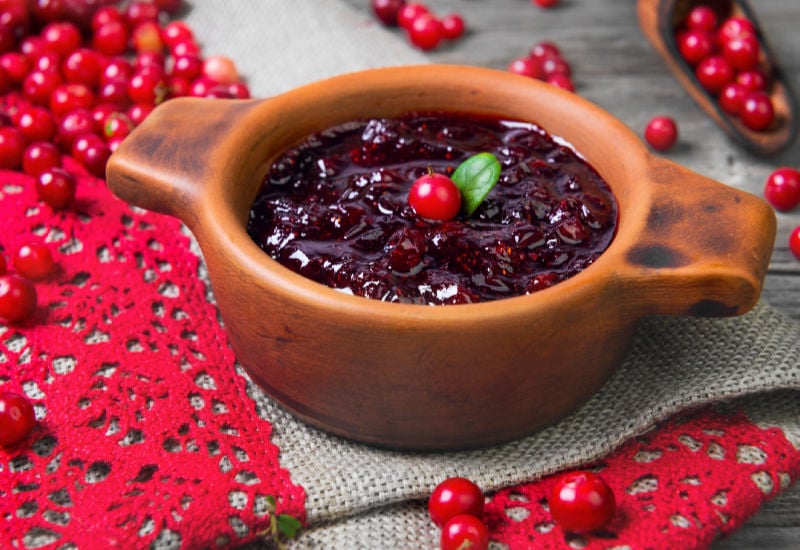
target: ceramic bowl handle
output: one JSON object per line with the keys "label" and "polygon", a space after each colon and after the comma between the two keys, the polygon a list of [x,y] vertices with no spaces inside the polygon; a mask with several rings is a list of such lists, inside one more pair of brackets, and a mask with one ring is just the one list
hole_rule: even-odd
{"label": "ceramic bowl handle", "polygon": [[742,314],[752,308],[758,300],[775,241],[776,221],[774,212],[768,204],[756,196],[719,183],[659,157],[653,157],[646,175],[652,186],[651,206],[638,236],[632,240],[621,263],[621,279],[627,293],[636,303],[640,314],[670,314],[719,317]]}
{"label": "ceramic bowl handle", "polygon": [[234,126],[240,123],[245,114],[258,104],[259,100],[212,100],[193,98],[177,98],[158,106],[123,142],[110,158],[106,169],[106,179],[109,187],[115,195],[129,203],[146,209],[178,217],[189,225],[196,213],[195,207],[208,186],[220,178],[221,170],[230,163],[230,147],[222,146]]}

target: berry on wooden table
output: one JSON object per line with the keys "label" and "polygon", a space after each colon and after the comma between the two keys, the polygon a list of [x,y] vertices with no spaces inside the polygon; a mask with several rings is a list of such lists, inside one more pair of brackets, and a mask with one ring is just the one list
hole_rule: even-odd
{"label": "berry on wooden table", "polygon": [[794,209],[800,202],[800,171],[790,167],[781,167],[770,173],[765,183],[764,190],[765,199],[776,209],[782,211],[786,211]]}
{"label": "berry on wooden table", "polygon": [[789,247],[794,257],[800,260],[800,226],[797,226],[791,233],[789,239]]}
{"label": "berry on wooden table", "polygon": [[654,149],[660,151],[665,151],[671,148],[677,140],[678,132],[676,123],[672,118],[665,116],[656,116],[650,120],[645,129],[644,136],[649,145]]}

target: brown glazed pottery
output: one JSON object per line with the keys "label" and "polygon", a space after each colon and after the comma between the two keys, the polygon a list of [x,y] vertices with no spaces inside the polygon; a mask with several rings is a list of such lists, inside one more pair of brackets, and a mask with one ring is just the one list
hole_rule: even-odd
{"label": "brown glazed pottery", "polygon": [[[649,152],[640,139],[619,120],[575,94],[507,72],[461,66],[421,66],[380,69],[340,76],[263,100],[174,99],[158,107],[109,159],[107,182],[115,194],[134,205],[179,217],[188,226],[200,245],[227,333],[238,359],[267,393],[300,418],[317,427],[362,442],[399,449],[440,450],[483,446],[515,439],[552,424],[580,406],[600,388],[624,358],[639,318],[651,315],[730,316],[746,312],[757,302],[775,237],[774,211],[762,200],[699,175]],[[251,204],[273,159],[311,133],[352,119],[436,110],[477,113],[533,122],[571,143],[609,183],[619,203],[618,233],[610,246],[592,266],[563,283],[531,295],[477,304],[437,306],[386,303],[341,293],[299,276],[270,258],[251,240],[245,229]]]}
{"label": "brown glazed pottery", "polygon": [[754,11],[746,0],[704,0],[701,4],[709,6],[716,12],[719,22],[730,16],[743,17],[754,23],[761,48],[760,64],[772,83],[769,89],[775,112],[775,119],[772,125],[764,131],[755,131],[748,128],[736,117],[727,114],[719,105],[718,100],[702,87],[694,74],[694,70],[681,56],[676,39],[676,30],[692,8],[698,4],[698,0],[637,0],[637,9],[640,25],[645,36],[662,57],[677,80],[698,104],[729,137],[735,143],[752,153],[764,156],[773,155],[785,149],[795,141],[798,131],[798,109],[797,100],[789,79],[783,71],[763,29],[757,19]]}

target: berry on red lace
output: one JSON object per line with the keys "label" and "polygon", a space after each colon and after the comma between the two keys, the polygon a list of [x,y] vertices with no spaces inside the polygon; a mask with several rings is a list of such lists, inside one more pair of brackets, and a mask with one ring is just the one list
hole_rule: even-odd
{"label": "berry on red lace", "polygon": [[465,33],[465,23],[463,18],[461,15],[453,13],[445,16],[441,21],[443,37],[449,40],[454,40],[459,38]]}
{"label": "berry on red lace", "polygon": [[656,116],[651,119],[645,128],[644,137],[653,149],[660,151],[664,151],[669,149],[673,146],[677,139],[678,132],[676,123],[672,118],[665,116]]}
{"label": "berry on red lace", "polygon": [[105,140],[96,134],[89,133],[79,136],[75,141],[72,147],[72,156],[86,168],[89,173],[97,177],[104,177],[106,165],[111,152]]}
{"label": "berry on red lace", "polygon": [[400,10],[405,4],[405,0],[371,0],[371,7],[375,15],[384,25],[391,26],[396,26],[398,23],[398,14]]}
{"label": "berry on red lace", "polygon": [[475,516],[466,514],[453,517],[443,526],[440,539],[440,550],[487,550],[489,541],[489,534],[488,529],[484,522]]}
{"label": "berry on red lace", "polygon": [[17,274],[30,280],[35,281],[43,280],[49,277],[55,270],[55,264],[52,253],[49,247],[42,243],[30,243],[21,246],[15,253],[13,257],[13,264]]}
{"label": "berry on red lace", "polygon": [[760,91],[754,91],[745,96],[740,113],[742,123],[748,128],[755,131],[761,131],[770,127],[774,120],[774,107],[771,98],[767,93]]}
{"label": "berry on red lace", "polygon": [[25,150],[22,161],[23,170],[26,174],[37,177],[43,172],[52,168],[61,166],[62,159],[60,150],[56,146],[49,142],[40,141],[30,144]]}
{"label": "berry on red lace", "polygon": [[616,503],[613,491],[600,476],[590,471],[565,473],[556,482],[552,490],[548,503],[553,520],[565,531],[581,534],[594,532],[605,526],[616,512]]}
{"label": "berry on red lace", "polygon": [[794,228],[790,234],[789,241],[789,247],[791,251],[795,258],[800,259],[800,226]]}
{"label": "berry on red lace", "polygon": [[37,303],[37,295],[36,290],[32,282],[27,279],[17,275],[12,274],[0,275],[0,321],[12,324],[21,322],[27,319],[34,313]]}
{"label": "berry on red lace", "polygon": [[468,479],[461,477],[451,477],[438,484],[434,489],[428,501],[428,512],[435,525],[442,527],[450,518],[463,514],[468,514],[481,519],[483,513],[485,500],[482,490],[475,483]]}
{"label": "berry on red lace", "polygon": [[76,181],[73,175],[63,168],[53,168],[40,174],[36,181],[35,187],[38,198],[56,210],[66,209],[73,203],[76,192]]}
{"label": "berry on red lace", "polygon": [[442,25],[441,21],[431,14],[427,13],[418,16],[413,20],[408,29],[408,37],[412,44],[421,49],[426,51],[435,49],[444,38]]}
{"label": "berry on red lace", "polygon": [[790,167],[781,167],[771,172],[767,178],[764,188],[764,195],[766,200],[777,210],[786,211],[793,209],[800,203],[800,171]]}
{"label": "berry on red lace", "polygon": [[420,177],[413,183],[409,191],[408,202],[417,214],[421,217],[434,220],[448,220],[456,217],[461,207],[461,195],[459,190],[450,178],[443,174],[435,174],[432,170],[427,174]]}
{"label": "berry on red lace", "polygon": [[13,169],[17,168],[21,165],[26,143],[24,136],[17,128],[9,126],[0,127],[0,169]]}
{"label": "berry on red lace", "polygon": [[16,445],[26,440],[32,432],[36,424],[35,413],[34,409],[30,401],[21,395],[11,392],[0,393],[0,446],[9,447]]}
{"label": "berry on red lace", "polygon": [[68,113],[64,116],[59,124],[58,131],[58,140],[61,147],[66,151],[70,151],[75,141],[79,136],[97,131],[92,111],[85,109],[77,109]]}

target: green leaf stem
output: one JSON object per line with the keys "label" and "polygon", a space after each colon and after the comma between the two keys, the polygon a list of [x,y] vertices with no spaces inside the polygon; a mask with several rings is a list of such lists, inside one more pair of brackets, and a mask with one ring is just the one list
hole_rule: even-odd
{"label": "green leaf stem", "polygon": [[484,152],[470,157],[458,166],[451,178],[462,194],[462,209],[467,216],[471,215],[485,199],[500,177],[501,166],[497,158],[492,153]]}

